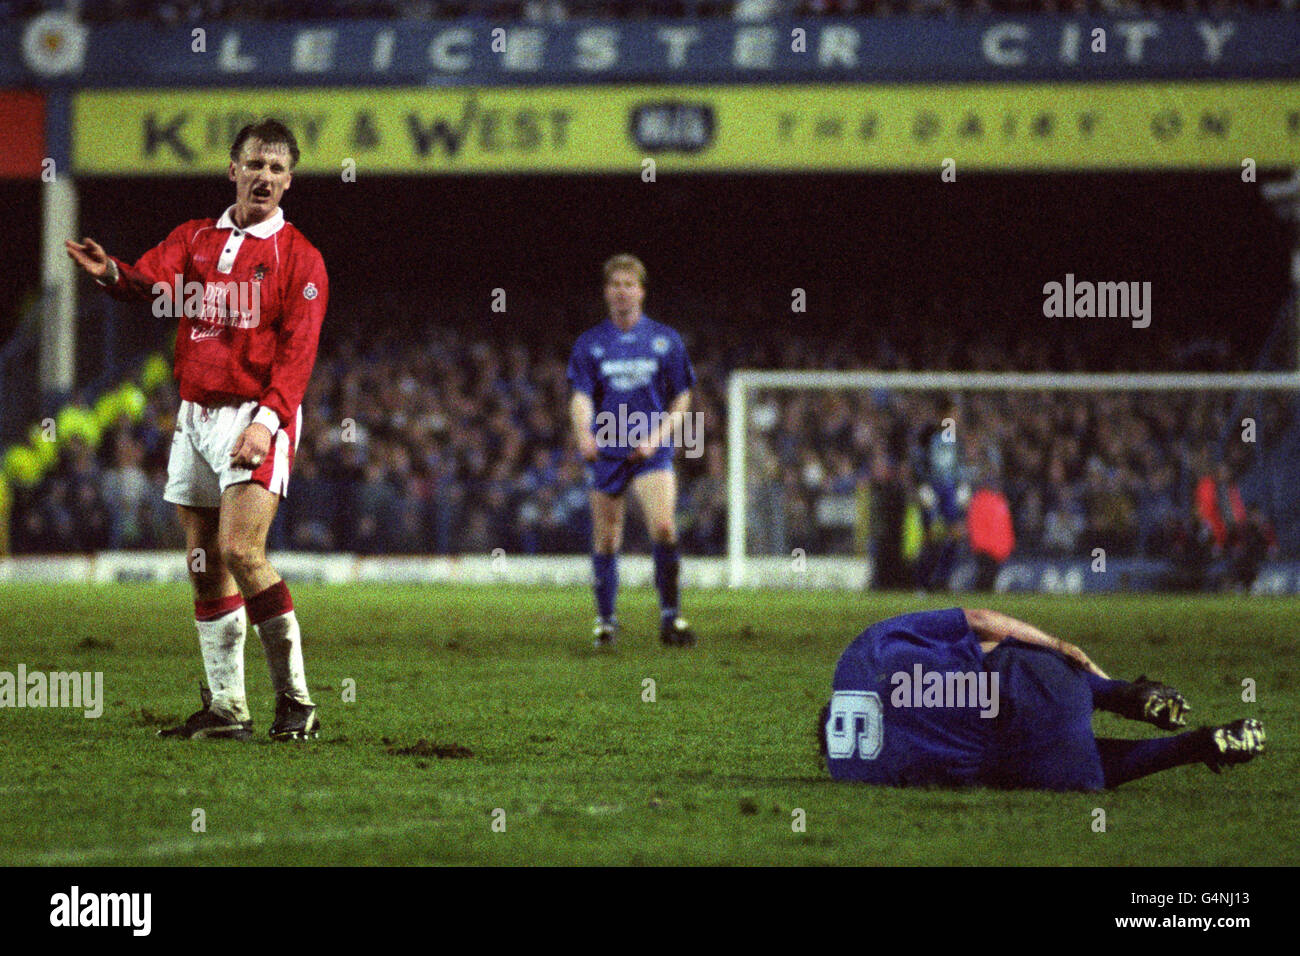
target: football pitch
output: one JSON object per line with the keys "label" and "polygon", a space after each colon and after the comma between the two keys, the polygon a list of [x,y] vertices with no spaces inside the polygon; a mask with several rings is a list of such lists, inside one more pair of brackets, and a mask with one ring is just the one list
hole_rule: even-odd
{"label": "football pitch", "polygon": [[[297,584],[292,589],[305,640],[307,672],[324,726],[317,742],[271,743],[269,681],[259,641],[251,628],[246,653],[255,742],[158,740],[153,733],[195,710],[201,669],[187,585],[0,585],[0,671],[103,672],[103,715],[93,720],[72,709],[0,709],[0,862],[7,865],[724,864],[799,865],[1276,865],[1300,863],[1297,753],[1296,600],[1235,597],[964,597],[960,603],[1005,610],[1079,645],[1114,676],[1152,675],[1179,687],[1194,706],[1189,725],[1260,716],[1269,733],[1267,754],[1217,777],[1201,765],[1175,769],[1100,795],[879,789],[831,783],[817,757],[813,726],[839,652],[867,624],[892,614],[959,603],[945,596],[800,592],[687,592],[684,608],[702,643],[692,651],[660,648],[653,592],[626,588],[619,601],[623,632],[615,653],[590,648],[591,594],[585,589]],[[1155,736],[1159,731],[1102,714],[1093,724],[1100,736]],[[1257,703],[1242,702],[1242,681],[1256,682]]]}

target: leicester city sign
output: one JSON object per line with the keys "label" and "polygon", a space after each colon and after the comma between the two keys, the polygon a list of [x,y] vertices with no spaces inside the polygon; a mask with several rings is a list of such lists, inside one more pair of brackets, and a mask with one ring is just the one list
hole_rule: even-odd
{"label": "leicester city sign", "polygon": [[611,82],[705,83],[982,82],[1286,78],[1300,76],[1300,18],[1293,14],[1225,15],[971,17],[956,21],[922,18],[841,18],[777,19],[752,24],[726,20],[576,21],[552,25],[502,25],[485,20],[324,22],[249,24],[237,22],[170,28],[124,23],[87,27],[67,13],[46,13],[23,23],[0,26],[0,84],[140,87],[144,86],[337,85],[518,85]]}

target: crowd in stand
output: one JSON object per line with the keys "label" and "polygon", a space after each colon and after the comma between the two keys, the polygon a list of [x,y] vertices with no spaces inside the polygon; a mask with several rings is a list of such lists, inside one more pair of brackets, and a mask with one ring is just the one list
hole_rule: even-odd
{"label": "crowd in stand", "polygon": [[169,24],[186,24],[225,20],[291,21],[298,20],[392,19],[438,20],[474,15],[500,22],[556,22],[587,18],[727,18],[754,23],[779,15],[816,16],[959,16],[969,14],[1098,13],[1121,14],[1175,12],[1227,13],[1241,11],[1295,10],[1297,0],[275,0],[101,0],[79,3],[62,0],[0,0],[0,18],[24,18],[46,10],[77,9],[81,18],[93,24],[132,20]]}
{"label": "crowd in stand", "polygon": [[[865,549],[864,534],[882,533],[867,512],[891,490],[913,502],[931,477],[928,459],[936,428],[951,417],[963,484],[969,492],[991,484],[1010,500],[1019,552],[1069,554],[1101,546],[1113,554],[1166,553],[1188,535],[1199,482],[1219,464],[1225,436],[1239,413],[1231,395],[1177,393],[1166,395],[1054,393],[816,392],[757,393],[749,415],[750,482],[749,547],[754,553],[849,553]],[[580,553],[587,550],[589,531],[584,468],[568,428],[567,337],[544,346],[535,338],[480,339],[446,326],[412,336],[403,329],[325,342],[304,403],[304,426],[288,492],[271,537],[272,548],[369,553]],[[737,367],[1019,370],[1085,368],[1099,360],[1047,335],[1023,340],[955,335],[936,321],[894,341],[848,331],[837,339],[793,334],[758,340],[734,326],[685,337],[698,375],[694,409],[702,415],[702,454],[679,458],[681,540],[686,553],[719,554],[724,549],[726,517],[726,379]],[[11,526],[16,553],[180,546],[173,508],[161,500],[178,397],[169,385],[151,395],[141,421],[111,428],[96,452],[74,439],[39,486],[18,492]],[[1202,340],[1175,357],[1163,352],[1164,368],[1217,366],[1223,344]],[[1250,411],[1271,436],[1285,432],[1290,405],[1276,400]],[[641,522],[631,521],[628,545],[640,546]]]}
{"label": "crowd in stand", "polygon": [[[963,514],[961,506],[945,517],[932,499],[939,482],[930,459],[946,439],[952,441],[956,465],[945,490],[965,503],[981,486],[995,489],[1009,502],[1018,552],[1073,557],[1102,547],[1111,556],[1185,554],[1200,549],[1223,552],[1233,529],[1256,529],[1267,550],[1275,544],[1269,518],[1258,502],[1244,501],[1235,482],[1250,460],[1232,422],[1255,415],[1272,436],[1284,434],[1291,425],[1288,399],[1252,400],[1243,412],[1232,393],[1146,393],[1012,392],[948,394],[880,390],[876,392],[773,393],[760,397],[751,415],[751,485],[757,514],[751,514],[751,548],[767,553],[850,551],[860,546],[863,523],[877,536],[890,521],[902,523],[902,507],[914,502],[926,521]],[[837,496],[850,498],[837,515],[827,503]],[[880,501],[899,502],[889,517],[881,513]],[[1227,509],[1217,499],[1234,495]]]}

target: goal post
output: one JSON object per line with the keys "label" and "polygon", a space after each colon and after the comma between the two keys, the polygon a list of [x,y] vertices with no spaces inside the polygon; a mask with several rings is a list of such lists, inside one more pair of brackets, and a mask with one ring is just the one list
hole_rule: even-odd
{"label": "goal post", "polygon": [[748,549],[751,495],[750,482],[751,425],[755,396],[761,393],[820,392],[930,392],[954,396],[969,393],[1050,393],[1054,392],[1101,393],[1221,393],[1226,397],[1239,393],[1266,393],[1287,392],[1300,396],[1300,373],[1038,373],[827,371],[765,370],[736,370],[729,376],[727,388],[727,579],[730,587],[762,585],[762,562],[756,562]]}

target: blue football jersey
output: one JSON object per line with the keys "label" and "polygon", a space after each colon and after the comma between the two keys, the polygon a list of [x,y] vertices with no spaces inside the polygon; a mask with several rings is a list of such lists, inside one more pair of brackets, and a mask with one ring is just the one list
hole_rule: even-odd
{"label": "blue football jersey", "polygon": [[[631,329],[623,332],[609,319],[583,333],[574,345],[568,368],[568,379],[573,389],[591,396],[594,408],[593,433],[600,437],[602,421],[630,422],[632,429],[655,413],[666,412],[674,399],[695,384],[695,375],[681,338],[676,331],[643,314]],[[602,444],[602,457],[626,458],[636,441]]]}
{"label": "blue football jersey", "polygon": [[939,673],[950,688],[957,686],[946,675],[961,677],[963,692],[984,672],[983,653],[960,608],[906,614],[877,623],[858,636],[841,656],[834,675],[830,717],[827,726],[828,768],[833,778],[887,785],[964,785],[976,782],[993,736],[993,721],[982,713],[976,694],[966,698],[966,706],[938,706],[920,687],[933,689]]}

